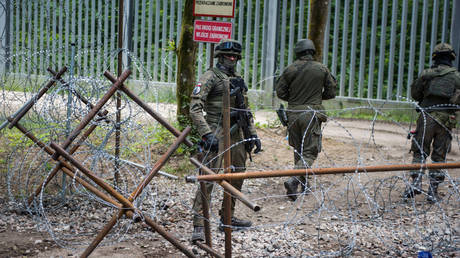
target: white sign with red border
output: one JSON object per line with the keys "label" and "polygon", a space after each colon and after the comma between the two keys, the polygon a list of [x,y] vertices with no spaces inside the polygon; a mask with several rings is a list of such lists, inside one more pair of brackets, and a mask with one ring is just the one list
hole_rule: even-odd
{"label": "white sign with red border", "polygon": [[224,39],[231,39],[232,33],[232,22],[211,21],[199,20],[195,20],[194,27],[194,32],[193,37],[194,41],[203,42],[213,43],[217,43]]}
{"label": "white sign with red border", "polygon": [[194,16],[202,16],[221,17],[225,17],[234,18],[234,12],[235,0],[194,0],[194,8],[193,12]]}

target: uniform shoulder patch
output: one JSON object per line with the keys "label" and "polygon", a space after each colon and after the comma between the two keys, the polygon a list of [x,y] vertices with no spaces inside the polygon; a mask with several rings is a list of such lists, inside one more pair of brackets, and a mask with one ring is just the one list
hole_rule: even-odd
{"label": "uniform shoulder patch", "polygon": [[192,93],[195,95],[198,95],[201,91],[201,86],[202,86],[201,82],[198,82],[195,87]]}

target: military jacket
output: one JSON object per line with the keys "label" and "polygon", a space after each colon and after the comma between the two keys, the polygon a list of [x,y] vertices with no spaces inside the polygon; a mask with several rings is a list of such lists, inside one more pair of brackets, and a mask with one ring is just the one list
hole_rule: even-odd
{"label": "military jacket", "polygon": [[337,83],[334,77],[332,76],[327,67],[319,62],[315,61],[311,55],[306,55],[298,59],[286,68],[282,74],[278,79],[275,86],[276,92],[278,97],[283,100],[288,101],[289,109],[303,108],[306,106],[310,106],[321,105],[323,100],[331,99],[335,97],[336,93],[336,87]]}
{"label": "military jacket", "polygon": [[[455,68],[442,64],[433,68],[425,69],[417,79],[411,84],[411,95],[414,100],[419,101],[419,105],[423,108],[437,105],[448,104],[453,104],[450,99],[455,92],[460,90],[460,74]],[[447,108],[445,112],[453,113],[454,111]]]}
{"label": "military jacket", "polygon": [[[242,77],[237,74],[231,74],[230,76],[221,71],[214,68],[205,72],[199,79],[191,95],[190,116],[200,135],[202,136],[213,132],[210,125],[218,126],[222,126],[222,115],[224,84],[224,80],[228,80],[232,77]],[[252,135],[256,135],[253,119],[251,118],[249,129]],[[235,97],[230,97],[230,106],[235,108]],[[247,95],[247,91],[245,91],[244,96],[246,107],[249,107]]]}

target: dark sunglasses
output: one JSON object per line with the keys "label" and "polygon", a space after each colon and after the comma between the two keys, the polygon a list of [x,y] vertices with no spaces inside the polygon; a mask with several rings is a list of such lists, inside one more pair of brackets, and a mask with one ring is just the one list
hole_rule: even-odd
{"label": "dark sunglasses", "polygon": [[243,51],[242,50],[242,47],[240,43],[236,42],[226,42],[219,44],[216,48],[216,50],[233,50],[239,52]]}

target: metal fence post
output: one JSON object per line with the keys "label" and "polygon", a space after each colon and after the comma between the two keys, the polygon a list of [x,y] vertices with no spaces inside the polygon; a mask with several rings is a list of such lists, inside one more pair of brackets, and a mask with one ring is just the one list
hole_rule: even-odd
{"label": "metal fence post", "polygon": [[265,71],[263,78],[265,79],[264,96],[264,105],[272,106],[273,90],[275,68],[276,56],[276,45],[278,17],[278,1],[269,1],[268,5],[268,18],[266,41]]}
{"label": "metal fence post", "polygon": [[460,52],[460,34],[458,33],[460,30],[460,0],[455,0],[453,6],[452,13],[452,17],[451,34],[451,42],[454,49],[457,54],[457,57],[454,64],[460,72],[460,56],[459,58]]}
{"label": "metal fence post", "polygon": [[0,6],[3,7],[0,11],[0,32],[2,36],[0,39],[0,74],[4,73],[8,66],[9,53],[10,37],[10,0],[0,0]]}

